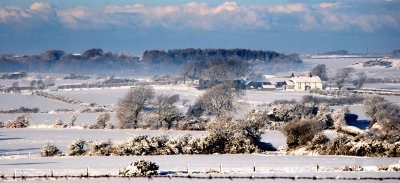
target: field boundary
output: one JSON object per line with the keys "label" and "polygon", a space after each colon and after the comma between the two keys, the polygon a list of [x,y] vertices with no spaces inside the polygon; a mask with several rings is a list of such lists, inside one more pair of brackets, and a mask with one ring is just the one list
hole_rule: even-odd
{"label": "field boundary", "polygon": [[130,176],[110,175],[89,175],[39,175],[31,176],[27,175],[27,176],[22,175],[4,176],[0,176],[0,179],[4,181],[7,180],[20,180],[43,179],[47,180],[54,179],[91,179],[108,178],[106,179],[115,178],[135,179],[140,178],[148,178],[149,180],[156,179],[165,179],[163,178],[172,179],[227,179],[234,180],[238,179],[261,180],[294,180],[292,181],[299,180],[361,180],[359,181],[366,180],[377,180],[381,181],[386,180],[400,180],[400,177],[352,177],[330,176],[323,177],[315,176],[256,176],[252,175],[248,176],[229,176],[213,175],[211,174],[202,176],[184,175],[162,175],[144,176],[134,177]]}

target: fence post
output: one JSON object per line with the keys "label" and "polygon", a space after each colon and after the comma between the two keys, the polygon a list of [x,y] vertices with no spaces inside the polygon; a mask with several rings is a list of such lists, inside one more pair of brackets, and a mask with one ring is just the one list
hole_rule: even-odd
{"label": "fence post", "polygon": [[220,169],[219,173],[222,173],[222,162],[220,165]]}
{"label": "fence post", "polygon": [[317,170],[318,172],[320,167],[318,161],[316,165]]}
{"label": "fence post", "polygon": [[253,172],[256,172],[256,165],[257,164],[253,163]]}
{"label": "fence post", "polygon": [[86,172],[86,176],[88,179],[89,175],[89,167],[87,167]]}
{"label": "fence post", "polygon": [[190,174],[190,168],[188,163],[187,166],[187,173]]}
{"label": "fence post", "polygon": [[55,170],[51,169],[51,177],[54,177],[54,171]]}

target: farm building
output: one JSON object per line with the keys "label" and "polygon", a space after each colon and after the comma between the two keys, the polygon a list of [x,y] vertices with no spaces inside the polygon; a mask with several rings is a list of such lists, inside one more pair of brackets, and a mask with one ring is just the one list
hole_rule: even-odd
{"label": "farm building", "polygon": [[313,89],[323,89],[323,84],[319,76],[315,76],[309,75],[311,76],[296,76],[291,78],[292,83],[293,81],[294,86],[294,90],[299,91],[301,91]]}

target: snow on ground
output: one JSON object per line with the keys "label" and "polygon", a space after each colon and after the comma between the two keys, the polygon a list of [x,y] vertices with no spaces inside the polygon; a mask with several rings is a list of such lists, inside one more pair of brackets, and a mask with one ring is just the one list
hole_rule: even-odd
{"label": "snow on ground", "polygon": [[[130,89],[128,86],[123,88],[106,88],[100,89],[68,90],[52,91],[51,94],[60,95],[66,97],[83,101],[88,103],[93,102],[100,104],[105,104],[114,105],[118,103],[118,102]],[[174,94],[179,94],[181,99],[187,99],[192,102],[199,96],[204,92],[194,88],[182,85],[154,85],[154,90],[155,88],[156,95],[165,94],[173,95]]]}
{"label": "snow on ground", "polygon": [[47,99],[45,98],[34,95],[26,94],[18,94],[4,93],[0,93],[0,100],[1,104],[0,106],[0,110],[5,110],[16,109],[22,107],[26,107],[33,108],[37,107],[42,111],[47,111],[57,109],[78,109],[80,105],[74,105]]}
{"label": "snow on ground", "polygon": [[[277,176],[290,174],[295,175],[343,176],[357,177],[362,176],[368,177],[373,176],[389,176],[398,177],[400,173],[396,172],[376,172],[372,171],[360,172],[349,172],[335,171],[334,169],[341,167],[348,166],[377,167],[397,163],[400,158],[366,158],[342,156],[304,156],[270,155],[215,155],[171,155],[149,156],[113,156],[103,157],[99,156],[55,157],[39,158],[35,157],[15,159],[2,159],[0,166],[0,171],[7,175],[12,175],[16,170],[18,174],[30,175],[49,174],[53,168],[55,176],[67,173],[71,175],[79,175],[86,172],[86,168],[89,167],[89,173],[94,174],[107,174],[116,175],[118,171],[133,161],[141,159],[148,160],[155,162],[159,165],[162,172],[186,173],[189,164],[189,171],[194,175],[204,174],[210,170],[219,171],[221,164],[223,174],[236,175],[251,175],[258,176],[275,175]],[[318,163],[320,171],[315,171]],[[254,164],[257,171],[253,172]]]}
{"label": "snow on ground", "polygon": [[[40,148],[47,143],[54,143],[61,151],[66,152],[67,150],[67,146],[73,141],[79,138],[87,140],[106,140],[110,139],[112,142],[125,141],[131,136],[136,135],[167,135],[172,137],[180,135],[189,134],[196,136],[204,135],[208,132],[202,131],[188,131],[166,130],[123,130],[119,129],[110,130],[88,129],[72,129],[36,128],[14,129],[10,129],[0,128],[0,155],[26,155],[30,153],[35,154],[40,152]],[[266,131],[262,136],[262,141],[265,142],[270,143],[277,148],[282,148],[286,147],[286,138],[280,131]]]}
{"label": "snow on ground", "polygon": [[[30,123],[32,126],[43,125],[53,125],[56,121],[58,119],[67,124],[69,124],[70,121],[73,114],[73,112],[66,112],[64,113],[35,113],[29,114],[30,119]],[[77,119],[75,123],[75,125],[79,126],[83,126],[85,124],[89,125],[90,124],[95,124],[97,116],[102,113],[81,113],[77,115]],[[0,121],[6,122],[6,121],[10,120],[14,120],[19,114],[0,114]],[[110,115],[110,119],[109,123],[116,124],[115,121],[115,113],[111,111]]]}

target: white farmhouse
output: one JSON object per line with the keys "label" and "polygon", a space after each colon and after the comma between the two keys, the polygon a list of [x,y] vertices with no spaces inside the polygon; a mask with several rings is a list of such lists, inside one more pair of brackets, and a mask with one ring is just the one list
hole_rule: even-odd
{"label": "white farmhouse", "polygon": [[292,77],[291,80],[293,82],[294,86],[294,90],[299,91],[301,91],[313,89],[323,89],[323,84],[319,76],[315,76],[309,75],[311,76],[300,76]]}

